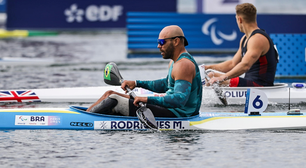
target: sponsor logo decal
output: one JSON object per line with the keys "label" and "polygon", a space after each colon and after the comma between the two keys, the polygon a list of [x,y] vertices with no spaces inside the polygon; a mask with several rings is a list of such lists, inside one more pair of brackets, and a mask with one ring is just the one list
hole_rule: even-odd
{"label": "sponsor logo decal", "polygon": [[22,116],[21,117],[20,115],[19,120],[23,121],[27,121],[27,118],[26,118]]}
{"label": "sponsor logo decal", "polygon": [[[103,129],[107,129],[107,122],[103,121],[99,121],[101,122],[97,122],[97,126],[98,128]],[[96,121],[95,120],[95,125],[96,125]],[[95,127],[96,127],[96,126],[95,126]]]}
{"label": "sponsor logo decal", "polygon": [[115,6],[103,5],[99,6],[95,5],[91,5],[86,8],[87,9],[82,9],[78,8],[77,4],[72,4],[69,8],[64,11],[64,13],[66,16],[66,22],[71,23],[75,22],[80,23],[84,21],[85,20],[89,22],[94,22],[101,21],[99,22],[112,21],[118,21],[119,17],[123,14],[123,6],[121,5],[113,5]]}
{"label": "sponsor logo decal", "polygon": [[75,21],[78,22],[82,22],[83,20],[84,11],[82,9],[78,9],[77,6],[77,4],[72,4],[69,9],[67,9],[65,10],[65,14],[67,17],[66,21],[70,23]]}
{"label": "sponsor logo decal", "polygon": [[70,125],[72,126],[85,127],[93,127],[93,123],[87,122],[71,122]]}
{"label": "sponsor logo decal", "polygon": [[[148,129],[139,121],[95,121],[94,124],[94,129],[100,129],[117,130],[121,130],[140,129]],[[157,125],[159,129],[188,129],[189,127],[189,121],[157,121]]]}
{"label": "sponsor logo decal", "polygon": [[231,32],[233,33],[228,35],[216,30],[216,26],[213,23],[217,22],[219,20],[216,18],[212,18],[210,19],[204,23],[202,27],[202,31],[204,34],[209,36],[210,35],[212,42],[216,45],[221,45],[225,39],[227,41],[232,41],[236,39],[237,38],[237,34],[235,30],[234,30]]}
{"label": "sponsor logo decal", "polygon": [[61,118],[57,116],[47,116],[48,118],[48,125],[60,125],[61,123]]}
{"label": "sponsor logo decal", "polygon": [[56,125],[60,125],[61,123],[61,118],[57,116],[39,116],[21,115],[16,115],[15,118],[15,125],[24,125],[39,126]]}

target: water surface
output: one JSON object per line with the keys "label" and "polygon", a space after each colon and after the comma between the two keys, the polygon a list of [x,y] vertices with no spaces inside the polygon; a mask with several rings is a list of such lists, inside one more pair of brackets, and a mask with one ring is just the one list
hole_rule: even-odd
{"label": "water surface", "polygon": [[[306,136],[305,131],[290,130],[286,131],[170,131],[161,133],[146,131],[85,131],[63,130],[5,130],[0,132],[0,167],[135,167],[274,167],[303,167],[306,163],[306,151],[304,143]],[[141,79],[146,80],[164,78],[167,74],[168,61],[161,58],[147,59],[127,59],[126,36],[123,32],[102,33],[64,34],[52,37],[39,37],[23,39],[10,39],[0,40],[0,52],[3,57],[54,58],[57,63],[46,66],[0,66],[0,89],[25,89],[48,88],[90,86],[106,86],[102,79],[103,70],[106,63],[113,61],[117,63],[123,77],[132,80]],[[71,105],[89,106],[91,103],[1,103],[0,108],[25,108],[48,107],[67,107]],[[220,111],[229,112],[243,111],[244,107],[239,105],[226,107],[218,105],[202,105],[201,111]],[[277,104],[268,106],[268,111],[284,111],[288,110],[288,104]],[[302,111],[306,112],[305,104],[293,105]],[[199,63],[208,63],[214,60],[196,58]],[[277,80],[277,82],[294,82],[297,80]],[[306,82],[302,78],[299,82]]]}

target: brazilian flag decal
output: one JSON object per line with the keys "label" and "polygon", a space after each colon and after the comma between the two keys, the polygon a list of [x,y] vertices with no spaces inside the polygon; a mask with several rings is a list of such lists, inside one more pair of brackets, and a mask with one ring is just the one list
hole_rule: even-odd
{"label": "brazilian flag decal", "polygon": [[109,80],[111,80],[110,73],[113,66],[114,65],[107,64],[104,71],[104,79]]}

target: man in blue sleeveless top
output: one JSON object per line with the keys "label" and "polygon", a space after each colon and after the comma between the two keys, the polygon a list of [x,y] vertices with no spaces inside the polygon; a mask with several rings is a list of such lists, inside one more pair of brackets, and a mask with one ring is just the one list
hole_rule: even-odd
{"label": "man in blue sleeveless top", "polygon": [[[236,6],[236,18],[237,24],[241,32],[246,34],[241,38],[240,42],[240,46],[238,50],[232,59],[218,64],[210,65],[206,65],[204,69],[213,69],[224,73],[225,74],[215,73],[208,73],[211,78],[208,82],[208,84],[212,84],[216,82],[221,82],[222,85],[226,85],[232,87],[255,86],[273,86],[278,58],[278,54],[273,42],[269,36],[264,30],[259,28],[256,21],[256,10],[255,6],[249,3],[244,3]],[[238,77],[243,74],[245,74],[244,78]]]}
{"label": "man in blue sleeveless top", "polygon": [[147,103],[147,107],[151,110],[155,117],[187,117],[199,114],[202,98],[202,89],[201,78],[198,66],[193,57],[189,54],[185,48],[188,44],[187,40],[184,35],[182,30],[179,26],[171,25],[173,26],[168,26],[162,29],[159,35],[158,42],[158,46],[164,59],[171,59],[169,66],[169,71],[167,77],[162,79],[150,81],[124,81],[120,87],[125,90],[126,85],[131,89],[137,87],[141,87],[157,93],[165,93],[164,97],[135,97],[135,99],[131,99],[129,95],[118,93],[114,91],[108,91],[95,103],[90,107],[89,107],[87,111],[98,113],[111,114],[115,114],[127,116],[136,116],[136,111],[139,107],[138,103],[140,102]]}

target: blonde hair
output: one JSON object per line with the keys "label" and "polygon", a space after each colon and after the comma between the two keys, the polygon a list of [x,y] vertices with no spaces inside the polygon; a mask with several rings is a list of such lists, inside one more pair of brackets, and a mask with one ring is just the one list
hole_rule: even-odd
{"label": "blonde hair", "polygon": [[247,23],[256,22],[256,15],[257,11],[256,7],[252,4],[248,3],[242,3],[244,4],[240,4],[236,6],[236,14],[242,16],[243,20],[245,20]]}

